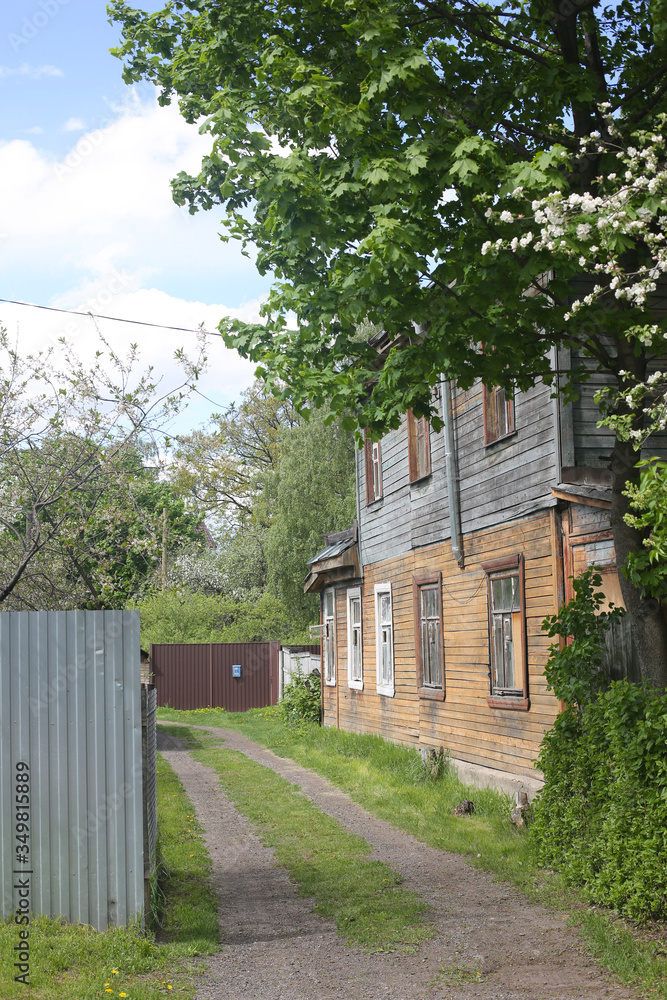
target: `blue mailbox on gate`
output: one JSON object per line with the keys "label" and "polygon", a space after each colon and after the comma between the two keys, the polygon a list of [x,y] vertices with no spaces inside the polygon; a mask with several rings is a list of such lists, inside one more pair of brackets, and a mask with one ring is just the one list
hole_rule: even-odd
{"label": "blue mailbox on gate", "polygon": [[235,678],[241,678],[241,664],[232,664],[232,676]]}

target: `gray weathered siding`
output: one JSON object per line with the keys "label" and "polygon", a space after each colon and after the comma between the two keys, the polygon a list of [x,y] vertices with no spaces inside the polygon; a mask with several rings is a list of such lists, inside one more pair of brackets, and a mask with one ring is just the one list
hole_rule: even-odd
{"label": "gray weathered siding", "polygon": [[[609,383],[608,377],[594,373],[588,380],[576,379],[575,383],[578,397],[572,404],[573,416],[573,434],[576,466],[583,467],[609,468],[610,457],[614,444],[614,436],[611,430],[605,427],[596,427],[601,414],[594,400],[595,392]],[[642,452],[642,457],[646,458],[653,454],[667,460],[667,432],[651,436]],[[574,369],[592,371],[594,364],[592,360],[573,353],[571,364]]]}
{"label": "gray weathered siding", "polygon": [[[515,435],[486,447],[484,443],[482,384],[477,384],[466,392],[458,390],[454,393],[455,433],[457,448],[462,527],[463,534],[495,526],[553,505],[551,487],[557,483],[557,445],[555,429],[555,405],[549,388],[541,384],[515,397]],[[357,452],[357,474],[359,478],[361,559],[364,566],[428,545],[450,539],[450,531],[444,432],[430,431],[432,475],[417,483],[409,484],[407,429],[404,420],[397,430],[388,432],[382,440],[383,499],[369,506],[365,502],[365,467],[363,452]]]}
{"label": "gray weathered siding", "polygon": [[555,412],[550,389],[541,383],[524,392],[518,392],[515,398],[515,434],[488,446],[484,445],[483,412],[483,391],[479,383],[466,392],[457,392],[455,404],[462,521],[462,529],[464,533],[491,527],[555,504],[550,491],[557,481],[556,455]]}

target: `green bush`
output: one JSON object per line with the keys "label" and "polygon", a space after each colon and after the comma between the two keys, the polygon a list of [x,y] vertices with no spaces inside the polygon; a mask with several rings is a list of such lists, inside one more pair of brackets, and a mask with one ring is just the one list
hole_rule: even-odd
{"label": "green bush", "polygon": [[591,602],[600,606],[592,588],[600,585],[590,570],[582,581],[575,581],[576,597],[557,617],[544,622],[551,635],[567,634],[566,627],[574,637],[569,646],[553,646],[546,674],[555,695],[568,701],[551,731],[545,735],[537,763],[545,777],[545,786],[537,800],[531,834],[536,845],[540,863],[560,869],[572,883],[582,886],[590,899],[636,920],[667,917],[667,694],[626,681],[613,682],[605,686],[600,670],[600,645],[604,640],[605,619],[600,615],[598,627],[590,621]]}
{"label": "green bush", "polygon": [[251,593],[240,599],[226,596],[168,590],[151,594],[135,604],[141,612],[141,644],[147,649],[150,642],[159,643],[243,642],[268,641],[297,642],[303,637],[298,634],[295,638],[295,624],[291,612],[279,598],[267,593]]}
{"label": "green bush", "polygon": [[297,722],[303,720],[320,723],[321,719],[321,682],[319,674],[297,675],[293,676],[289,683],[285,686],[281,708],[287,722]]}

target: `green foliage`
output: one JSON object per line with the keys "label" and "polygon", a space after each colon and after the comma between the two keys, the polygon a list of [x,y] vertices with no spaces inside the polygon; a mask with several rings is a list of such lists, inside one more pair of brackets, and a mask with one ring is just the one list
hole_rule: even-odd
{"label": "green foliage", "polygon": [[[189,390],[187,383],[160,399],[151,369],[138,373],[136,347],[120,358],[100,336],[94,360],[88,368],[62,343],[64,355],[59,368],[51,351],[20,357],[0,326],[0,474],[2,502],[0,525],[0,602],[5,602],[5,609],[114,608],[135,594],[154,570],[162,533],[155,521],[168,506],[172,543],[194,538],[199,517],[186,511],[167,485],[158,481],[158,471],[145,468],[142,461],[159,453],[161,429],[177,413]],[[199,368],[181,355],[188,381],[196,380]]]}
{"label": "green foliage", "polygon": [[573,580],[574,597],[555,615],[546,617],[541,626],[550,637],[559,636],[560,641],[549,647],[549,657],[544,672],[548,685],[558,699],[565,702],[571,709],[580,708],[592,700],[604,685],[606,680],[603,670],[603,661],[605,646],[605,634],[613,624],[620,620],[624,610],[611,606],[609,612],[599,612],[606,596],[597,589],[602,585],[602,577],[592,566],[578,578]]}
{"label": "green foliage", "polygon": [[161,561],[164,515],[166,510],[166,542],[172,554],[184,545],[199,546],[202,542],[201,515],[196,509],[188,508],[169,483],[160,480],[155,470],[143,469],[134,455],[134,461],[118,466],[114,480],[106,487],[85,521],[72,524],[72,533],[64,538],[64,558],[74,562],[77,571],[89,585],[89,592],[83,606],[94,608],[116,608],[142,593],[152,582]]}
{"label": "green foliage", "polygon": [[565,710],[545,737],[537,763],[545,776],[546,784],[536,804],[534,822],[531,829],[541,863],[561,870],[572,883],[582,886],[590,900],[602,904],[636,920],[667,918],[667,696],[652,689],[625,681],[615,682],[582,710],[574,725],[573,713]]}
{"label": "green foliage", "polygon": [[601,577],[592,569],[574,582],[575,596],[557,615],[545,620],[542,627],[565,643],[552,645],[545,673],[550,688],[566,705],[543,741],[537,763],[545,776],[545,785],[535,805],[531,833],[541,863],[561,870],[572,883],[583,887],[588,897],[636,920],[667,917],[667,694],[625,681],[608,683],[602,668],[604,633],[619,616],[619,609],[598,613],[604,595],[594,590],[601,585]]}
{"label": "green foliage", "polygon": [[349,527],[356,515],[355,462],[352,436],[326,408],[298,416],[287,400],[275,398],[256,382],[244,395],[241,404],[214,418],[212,427],[180,439],[171,479],[172,486],[211,512],[218,529],[217,550],[203,554],[187,551],[177,554],[170,570],[170,582],[179,589],[255,603],[259,589],[275,597],[289,610],[291,622],[280,637],[294,641],[308,641],[307,627],[318,620],[319,604],[317,597],[302,592],[309,559],[323,547],[323,534]]}
{"label": "green foliage", "polygon": [[639,461],[640,479],[638,484],[629,484],[626,494],[630,499],[631,512],[625,515],[625,522],[647,534],[643,541],[643,548],[629,554],[624,570],[633,584],[641,589],[642,593],[653,598],[664,599],[667,594],[667,463],[656,459]]}
{"label": "green foliage", "polygon": [[136,603],[141,613],[141,641],[145,649],[150,642],[159,643],[243,642],[267,641],[300,642],[304,636],[294,633],[294,623],[290,611],[280,599],[271,594],[258,592],[248,594],[243,599],[199,593],[166,591],[151,594]]}
{"label": "green foliage", "polygon": [[320,723],[321,717],[321,679],[319,674],[311,674],[307,675],[295,674],[285,688],[280,708],[287,722],[297,722],[303,720]]}
{"label": "green foliage", "polygon": [[351,433],[344,431],[339,420],[334,420],[325,409],[314,413],[281,435],[275,500],[267,540],[267,553],[269,578],[286,604],[302,617],[304,625],[317,622],[319,613],[319,598],[314,595],[304,595],[303,582],[308,570],[307,562],[323,547],[323,534],[349,528],[356,516],[355,468],[354,444]]}
{"label": "green foliage", "polygon": [[[296,6],[257,2],[169,2],[158,15],[142,14],[121,0],[108,7],[124,32],[119,50],[127,83],[146,78],[157,84],[164,104],[175,98],[188,121],[205,120],[212,147],[196,176],[180,174],[173,183],[175,199],[193,211],[224,205],[228,235],[257,248],[258,269],[275,277],[264,324],[222,323],[228,344],[263,365],[268,379],[291,386],[297,406],[330,401],[333,409],[377,431],[397,425],[408,407],[420,415],[429,407],[430,388],[442,373],[467,387],[476,379],[522,389],[553,374],[545,360],[550,345],[562,341],[586,349],[610,377],[624,366],[643,378],[645,358],[628,330],[652,322],[646,301],[619,302],[607,262],[640,276],[651,260],[646,241],[663,214],[664,180],[632,189],[630,211],[604,230],[595,228],[599,205],[569,203],[570,195],[618,193],[625,185],[624,151],[639,146],[634,133],[659,136],[667,98],[660,84],[664,57],[662,0],[637,0],[618,11],[610,5],[577,4],[562,13],[540,4],[472,6],[465,0],[445,0],[436,7],[418,0],[384,0],[336,5],[310,0]],[[534,203],[550,198],[549,211],[557,209],[560,194],[567,209],[564,230],[542,240]],[[572,283],[584,270],[601,287],[571,320]],[[363,321],[385,330],[392,348],[379,372],[376,347],[356,334]],[[426,338],[415,336],[414,321],[428,330]],[[546,291],[541,276],[553,272]],[[524,295],[528,286],[544,294]]]}

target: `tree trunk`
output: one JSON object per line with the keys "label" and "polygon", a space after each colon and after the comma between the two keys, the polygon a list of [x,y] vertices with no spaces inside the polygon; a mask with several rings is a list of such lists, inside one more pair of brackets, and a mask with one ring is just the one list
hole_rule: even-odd
{"label": "tree trunk", "polygon": [[642,679],[648,684],[661,689],[667,688],[667,621],[661,602],[652,598],[642,598],[640,592],[625,576],[621,570],[629,553],[642,547],[642,533],[624,523],[623,517],[629,508],[629,500],[623,493],[629,481],[636,477],[635,466],[638,456],[631,443],[617,440],[612,453],[612,498],[611,521],[621,588],[627,611],[630,616],[633,645]]}

